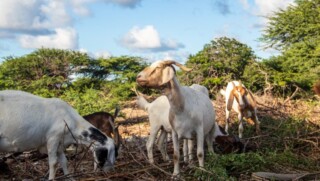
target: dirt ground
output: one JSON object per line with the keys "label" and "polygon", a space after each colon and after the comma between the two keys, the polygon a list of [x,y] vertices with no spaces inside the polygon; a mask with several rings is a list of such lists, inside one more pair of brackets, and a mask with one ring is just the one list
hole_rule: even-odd
{"label": "dirt ground", "polygon": [[[68,152],[68,166],[71,174],[64,176],[60,169],[57,174],[57,180],[68,180],[72,179],[84,181],[99,180],[170,180],[173,167],[173,162],[164,162],[161,157],[160,152],[154,148],[155,164],[150,164],[147,159],[146,152],[146,141],[149,134],[149,125],[146,111],[137,108],[134,101],[128,101],[121,110],[121,117],[116,119],[116,123],[119,124],[119,130],[122,137],[122,143],[114,169],[107,173],[101,172],[93,172],[93,168],[92,153],[84,151],[81,153]],[[5,161],[9,164],[4,165],[0,159],[0,180],[45,180],[48,175],[48,163],[46,157],[35,156],[29,153],[25,153],[15,158]],[[284,104],[283,101],[266,97],[257,97],[258,103],[259,117],[269,116],[271,115],[277,119],[281,120],[288,115],[293,116],[304,116],[305,121],[320,128],[320,104],[311,107],[300,102],[293,102],[289,101]],[[213,103],[216,111],[217,122],[224,127],[225,111],[224,101],[222,97],[218,97]],[[181,162],[181,171],[187,174],[194,165],[187,165]],[[233,133],[237,135],[237,123],[231,123]],[[172,154],[172,143],[169,139],[168,146],[168,150],[170,157]],[[315,152],[315,157],[320,160],[319,152]],[[246,176],[240,180],[250,180],[250,177]],[[231,117],[236,118],[235,112]],[[252,126],[246,123],[245,127]],[[186,178],[181,180],[191,180]],[[268,133],[262,133],[263,136]],[[5,155],[3,153],[0,158]]]}

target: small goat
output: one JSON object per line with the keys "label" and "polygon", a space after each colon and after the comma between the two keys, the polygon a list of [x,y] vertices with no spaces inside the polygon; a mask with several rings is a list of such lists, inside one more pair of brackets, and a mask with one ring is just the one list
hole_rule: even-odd
{"label": "small goat", "polygon": [[239,125],[239,137],[242,138],[243,134],[243,119],[244,117],[249,119],[248,121],[254,122],[254,123],[256,127],[256,133],[259,134],[260,132],[260,123],[257,116],[257,109],[256,102],[251,92],[239,81],[232,81],[227,84],[227,86],[226,90],[221,89],[220,92],[225,98],[226,102],[226,120],[225,131],[228,132],[230,113],[231,109],[238,113]]}
{"label": "small goat", "polygon": [[201,92],[195,90],[189,87],[183,86],[180,85],[175,75],[175,70],[173,64],[185,71],[189,71],[192,70],[174,61],[169,60],[167,61],[157,61],[152,64],[139,73],[136,79],[139,85],[151,88],[159,89],[163,88],[170,105],[169,114],[169,121],[172,128],[172,135],[174,151],[173,159],[174,163],[174,170],[173,175],[175,176],[179,174],[179,158],[180,160],[179,143],[179,139],[191,139],[196,135],[197,143],[197,155],[200,167],[204,167],[204,140],[206,139],[207,144],[210,151],[213,152],[212,139],[213,141],[214,131],[215,115],[214,108],[208,96]]}
{"label": "small goat", "polygon": [[67,160],[63,150],[71,144],[83,144],[89,146],[93,152],[94,158],[94,169],[101,168],[105,171],[113,167],[117,153],[114,141],[110,138],[106,136],[77,113],[72,107],[62,100],[55,98],[43,98],[21,91],[5,90],[7,91],[0,91],[0,152],[20,152],[35,149],[48,154],[49,170],[49,180],[55,179],[58,161],[63,169],[64,174],[68,174],[67,164]]}
{"label": "small goat", "polygon": [[121,137],[118,130],[118,126],[115,126],[115,120],[118,115],[120,110],[119,107],[116,107],[114,115],[109,114],[111,113],[103,112],[97,112],[87,115],[83,116],[83,118],[89,122],[104,133],[109,137],[113,138],[117,144],[116,143],[116,148],[118,149],[120,145],[121,141]]}

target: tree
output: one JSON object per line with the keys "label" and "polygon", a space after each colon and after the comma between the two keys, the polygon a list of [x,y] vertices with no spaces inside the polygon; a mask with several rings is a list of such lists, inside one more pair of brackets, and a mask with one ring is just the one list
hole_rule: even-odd
{"label": "tree", "polygon": [[195,55],[191,55],[186,63],[186,65],[193,68],[192,72],[186,76],[182,77],[184,82],[186,82],[189,86],[193,83],[201,84],[209,88],[211,92],[216,91],[220,88],[226,85],[227,82],[231,80],[238,80],[242,79],[245,68],[249,65],[255,62],[256,57],[253,52],[251,48],[233,38],[222,37],[212,40],[210,44],[206,44],[203,49]]}
{"label": "tree", "polygon": [[88,64],[90,58],[85,54],[79,52],[73,51],[54,49],[38,49],[30,54],[20,57],[9,57],[1,64],[0,69],[0,87],[8,89],[17,89],[39,94],[43,94],[49,97],[56,96],[62,93],[63,88],[71,84],[72,79],[71,76],[76,72],[78,67],[84,65]]}
{"label": "tree", "polygon": [[283,54],[265,61],[264,64],[271,68],[273,73],[272,78],[274,85],[283,87],[284,89],[288,88],[285,92],[291,93],[292,86],[297,86],[305,90],[310,91],[313,83],[320,75],[320,0],[297,0],[295,6],[290,6],[285,10],[281,10],[275,13],[273,16],[269,17],[270,22],[263,34],[261,41],[265,42],[267,47],[271,47],[280,50]]}
{"label": "tree", "polygon": [[275,48],[280,50],[284,50],[288,48],[293,44],[300,42],[313,40],[316,38],[317,40],[319,36],[320,24],[320,0],[296,0],[296,5],[292,5],[284,10],[280,10],[273,15],[268,17],[269,23],[266,28],[262,37],[261,36],[261,40],[266,43],[267,47]]}

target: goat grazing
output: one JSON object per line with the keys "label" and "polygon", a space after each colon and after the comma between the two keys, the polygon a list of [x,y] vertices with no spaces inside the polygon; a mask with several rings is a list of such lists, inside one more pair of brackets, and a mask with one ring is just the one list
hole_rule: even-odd
{"label": "goat grazing", "polygon": [[119,107],[116,107],[114,115],[109,114],[111,113],[103,112],[97,112],[87,115],[83,116],[83,118],[89,122],[104,133],[109,137],[113,138],[117,144],[116,143],[116,148],[118,149],[120,145],[121,141],[121,137],[118,130],[118,126],[115,126],[115,120],[118,115],[120,110]]}
{"label": "goat grazing", "polygon": [[67,161],[64,151],[65,147],[71,144],[83,144],[89,146],[93,152],[94,158],[94,169],[100,168],[106,171],[113,167],[117,153],[114,141],[110,138],[106,136],[82,117],[69,105],[60,99],[54,98],[44,98],[36,96],[26,92],[10,90],[0,91],[0,152],[18,152],[37,149],[48,154],[49,170],[49,180],[55,179],[58,161],[63,170],[64,174],[68,174]]}
{"label": "goat grazing", "polygon": [[197,155],[200,167],[204,167],[204,140],[206,139],[207,144],[210,151],[213,152],[212,142],[214,131],[215,115],[214,108],[208,96],[203,93],[186,86],[181,86],[175,75],[175,70],[173,64],[185,71],[189,71],[192,70],[174,61],[168,60],[166,61],[157,61],[147,67],[137,75],[136,81],[141,86],[158,89],[163,88],[170,105],[169,112],[169,121],[172,128],[172,135],[174,151],[173,159],[174,165],[174,170],[173,174],[174,176],[179,174],[179,158],[180,160],[179,143],[179,139],[191,139],[196,135],[197,145]]}
{"label": "goat grazing", "polygon": [[257,109],[256,102],[251,92],[239,81],[232,81],[227,84],[227,86],[226,90],[221,89],[220,92],[225,98],[226,102],[226,120],[225,131],[228,132],[230,113],[231,109],[238,113],[239,125],[238,132],[239,130],[239,137],[242,138],[243,134],[243,119],[244,117],[249,119],[249,121],[253,121],[256,127],[256,133],[259,134],[260,132],[260,123],[257,116]]}

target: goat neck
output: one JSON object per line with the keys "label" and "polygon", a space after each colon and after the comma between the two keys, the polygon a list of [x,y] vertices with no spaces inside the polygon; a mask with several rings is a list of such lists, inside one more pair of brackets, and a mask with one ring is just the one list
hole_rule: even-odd
{"label": "goat neck", "polygon": [[174,111],[174,112],[178,113],[183,112],[185,104],[183,96],[181,93],[181,88],[179,85],[179,81],[175,78],[177,77],[173,77],[173,79],[169,81],[165,87],[164,88],[164,93],[167,97],[170,103],[171,107]]}

